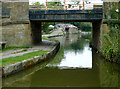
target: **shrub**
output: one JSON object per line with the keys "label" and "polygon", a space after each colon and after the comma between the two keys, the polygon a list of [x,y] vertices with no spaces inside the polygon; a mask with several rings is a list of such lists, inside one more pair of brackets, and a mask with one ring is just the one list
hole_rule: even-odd
{"label": "shrub", "polygon": [[120,57],[120,52],[119,47],[118,43],[119,45],[119,37],[120,33],[118,29],[117,30],[114,26],[110,26],[110,33],[108,34],[104,34],[103,37],[103,45],[101,51],[103,54],[104,56],[105,54],[105,58],[111,60],[109,61],[113,61],[117,62]]}

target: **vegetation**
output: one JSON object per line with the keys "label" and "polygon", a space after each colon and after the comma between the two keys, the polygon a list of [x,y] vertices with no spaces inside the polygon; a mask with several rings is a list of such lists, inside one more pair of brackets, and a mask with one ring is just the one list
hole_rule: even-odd
{"label": "vegetation", "polygon": [[[113,2],[111,3],[106,3],[105,7],[109,8],[109,10],[104,10],[107,11],[103,14],[106,16],[104,16],[109,26],[110,32],[106,34],[103,35],[103,43],[102,47],[103,46],[101,50],[102,54],[106,56],[104,57],[110,61],[112,61],[116,62],[120,61],[120,45],[119,47],[120,41],[120,36],[119,38],[120,34],[120,29],[119,24],[115,24],[118,23],[120,23],[120,18],[119,20],[120,12],[120,8],[117,7],[120,7],[116,5],[120,5],[120,1],[119,3],[115,3]],[[118,10],[119,8],[119,12]],[[108,17],[109,15],[109,19]]]}
{"label": "vegetation", "polygon": [[[61,21],[61,24],[72,24],[78,27],[78,29],[86,32],[91,32],[92,30],[92,24],[88,22],[81,22],[83,23],[77,22],[66,22],[62,23]],[[55,26],[55,25],[60,23],[58,22],[42,22],[42,27],[41,27],[43,32],[46,34],[50,34],[53,29],[49,29],[49,25],[51,25]]]}
{"label": "vegetation", "polygon": [[40,3],[41,2],[33,2],[35,3],[31,3],[33,4],[29,6],[31,7],[36,6],[40,6],[40,8],[45,8],[45,5]]}
{"label": "vegetation", "polygon": [[[107,8],[103,11],[105,11],[104,14],[105,19],[118,19],[118,17],[120,13],[120,9],[119,8],[120,2],[119,3],[113,2],[112,3],[106,2],[106,4],[104,4],[104,8],[105,7]],[[118,8],[119,10],[119,12],[116,11]],[[107,9],[108,8],[110,9]]]}
{"label": "vegetation", "polygon": [[78,27],[78,29],[86,32],[91,32],[92,30],[92,24],[88,22],[84,22],[80,23],[81,22],[72,22],[70,23]]}
{"label": "vegetation", "polygon": [[119,58],[120,60],[120,55],[119,44],[118,46],[119,42],[119,38],[120,32],[118,27],[117,29],[115,25],[111,25],[109,26],[110,28],[110,32],[108,34],[104,34],[103,37],[103,43],[104,43],[102,48],[101,51],[103,54],[104,56],[105,54],[105,58],[108,59],[109,59],[109,61],[119,62],[118,61]]}
{"label": "vegetation", "polygon": [[46,40],[58,42],[60,41],[53,39],[49,39],[46,37],[42,37],[42,40]]}
{"label": "vegetation", "polygon": [[36,2],[34,3],[32,4],[34,5],[40,5],[40,2]]}
{"label": "vegetation", "polygon": [[[1,63],[2,61],[2,66],[6,66],[7,65],[12,64],[25,60],[27,60],[34,57],[35,56],[39,56],[47,53],[49,51],[44,51],[40,50],[40,51],[33,52],[24,54],[21,56],[11,57],[2,59],[1,61],[0,59],[0,63]],[[0,66],[1,66],[1,65],[0,65]]]}
{"label": "vegetation", "polygon": [[21,49],[25,48],[24,49],[32,48],[30,47],[6,47],[5,49],[1,50],[0,49],[0,53],[4,52],[5,51],[12,50]]}
{"label": "vegetation", "polygon": [[117,18],[118,16],[117,17],[118,13],[117,13],[115,8],[114,8],[110,9],[111,20],[112,19],[119,19]]}
{"label": "vegetation", "polygon": [[[66,49],[66,50],[71,50],[72,49],[76,54],[77,52],[83,52],[83,49],[84,49],[84,45],[86,45],[87,44],[87,42],[85,41],[85,39],[88,39],[88,37],[87,38],[78,38],[77,41],[75,41],[73,43],[70,44],[65,46],[64,49]],[[90,36],[90,35],[89,35]],[[88,43],[89,43],[89,42]]]}
{"label": "vegetation", "polygon": [[57,65],[62,61],[60,60],[64,58],[64,48],[65,47],[61,46],[57,54],[54,58],[54,60],[51,60],[50,64],[46,65],[48,66],[52,66],[57,67]]}
{"label": "vegetation", "polygon": [[54,10],[59,9],[63,9],[65,7],[60,3],[62,2],[48,2],[48,7],[47,5],[48,9],[53,9],[51,10],[56,9]]}
{"label": "vegetation", "polygon": [[50,31],[53,29],[49,29],[49,25],[55,25],[55,23],[51,22],[42,22],[42,28],[41,26],[42,31],[46,34],[50,34]]}
{"label": "vegetation", "polygon": [[[64,6],[61,4],[61,2],[47,2],[47,7],[48,9],[63,9]],[[30,7],[34,7],[34,8],[40,7],[40,9],[45,9],[46,8],[44,4],[41,4],[40,2],[34,2],[34,3],[32,3],[32,5],[30,5]],[[38,6],[36,7],[36,6]],[[34,6],[35,6],[35,7]]]}
{"label": "vegetation", "polygon": [[48,5],[54,6],[58,6],[62,5],[61,2],[48,2]]}
{"label": "vegetation", "polygon": [[92,34],[87,34],[89,35],[83,35],[81,36],[85,39],[89,39],[89,43],[91,47],[92,43]]}

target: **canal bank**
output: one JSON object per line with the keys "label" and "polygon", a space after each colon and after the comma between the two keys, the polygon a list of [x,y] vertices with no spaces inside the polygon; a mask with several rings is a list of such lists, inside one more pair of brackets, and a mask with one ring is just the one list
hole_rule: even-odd
{"label": "canal bank", "polygon": [[[38,45],[31,48],[28,50],[27,48],[27,51],[23,52],[25,51],[21,52],[11,53],[11,55],[7,55],[7,52],[5,56],[2,57],[5,59],[1,59],[2,61],[6,59],[12,57],[10,58],[19,57],[29,53],[41,51],[45,51],[45,53],[39,55],[38,53],[38,55],[31,58],[25,59],[23,61],[17,62],[13,64],[11,63],[10,65],[6,65],[1,67],[2,69],[2,76],[7,76],[15,73],[28,68],[34,65],[47,60],[52,57],[55,56],[55,55],[58,51],[60,46],[60,42],[50,41],[46,40],[44,41]],[[4,55],[4,52],[3,53]]]}
{"label": "canal bank", "polygon": [[[14,50],[10,50],[13,51],[12,53],[8,52],[9,53],[4,53],[4,52],[0,54],[7,54],[4,56],[2,56],[2,60],[3,58],[2,63],[3,61],[3,60],[11,57],[15,57],[24,55],[25,54],[38,51],[42,50],[43,51],[49,51],[45,53],[39,56],[40,55],[35,56],[31,58],[28,58],[18,62],[14,63],[9,63],[9,66],[8,64],[3,66],[2,68],[1,66],[2,72],[2,76],[6,76],[16,73],[20,71],[28,68],[36,64],[44,61],[53,57],[54,55],[55,57],[55,55],[59,49],[60,45],[60,42],[57,40],[53,39],[49,39],[49,38],[63,36],[65,35],[61,29],[57,29],[59,30],[56,30],[50,34],[44,35],[43,34],[42,41],[43,39],[42,43],[38,44],[37,48],[36,46],[31,48],[32,49],[33,49],[32,51],[30,50],[27,52],[24,52],[24,50],[26,51],[26,49]],[[45,47],[48,46],[48,48]],[[11,60],[13,58],[9,59]],[[37,49],[39,50],[36,50]],[[47,49],[49,50],[46,50]]]}

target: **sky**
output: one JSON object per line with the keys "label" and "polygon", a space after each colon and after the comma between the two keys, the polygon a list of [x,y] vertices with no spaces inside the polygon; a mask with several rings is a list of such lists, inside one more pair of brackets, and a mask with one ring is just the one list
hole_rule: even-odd
{"label": "sky", "polygon": [[[42,4],[43,3],[45,4],[45,2],[46,0],[29,0],[29,4],[35,3],[34,2],[40,2]],[[90,1],[91,3],[95,3],[96,4],[96,3],[100,3],[101,4],[102,3],[102,0],[87,0],[87,1]],[[53,0],[53,1],[62,1],[63,2],[64,0]],[[66,2],[70,2],[71,0],[66,0]],[[82,2],[83,0],[77,0],[77,1],[81,1]],[[52,1],[52,0],[47,0],[47,1]],[[76,1],[76,0],[73,0],[73,1]],[[86,1],[86,0],[85,1]]]}

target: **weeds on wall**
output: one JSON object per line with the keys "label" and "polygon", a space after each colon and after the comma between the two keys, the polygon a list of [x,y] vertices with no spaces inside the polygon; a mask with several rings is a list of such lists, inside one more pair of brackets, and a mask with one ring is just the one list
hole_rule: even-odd
{"label": "weeds on wall", "polygon": [[113,62],[118,62],[120,59],[120,52],[119,47],[120,49],[119,44],[120,37],[119,39],[120,33],[119,28],[118,28],[114,25],[110,25],[109,28],[110,28],[110,32],[108,34],[104,34],[103,37],[103,45],[101,51],[105,57],[107,59],[112,62],[115,61]]}

